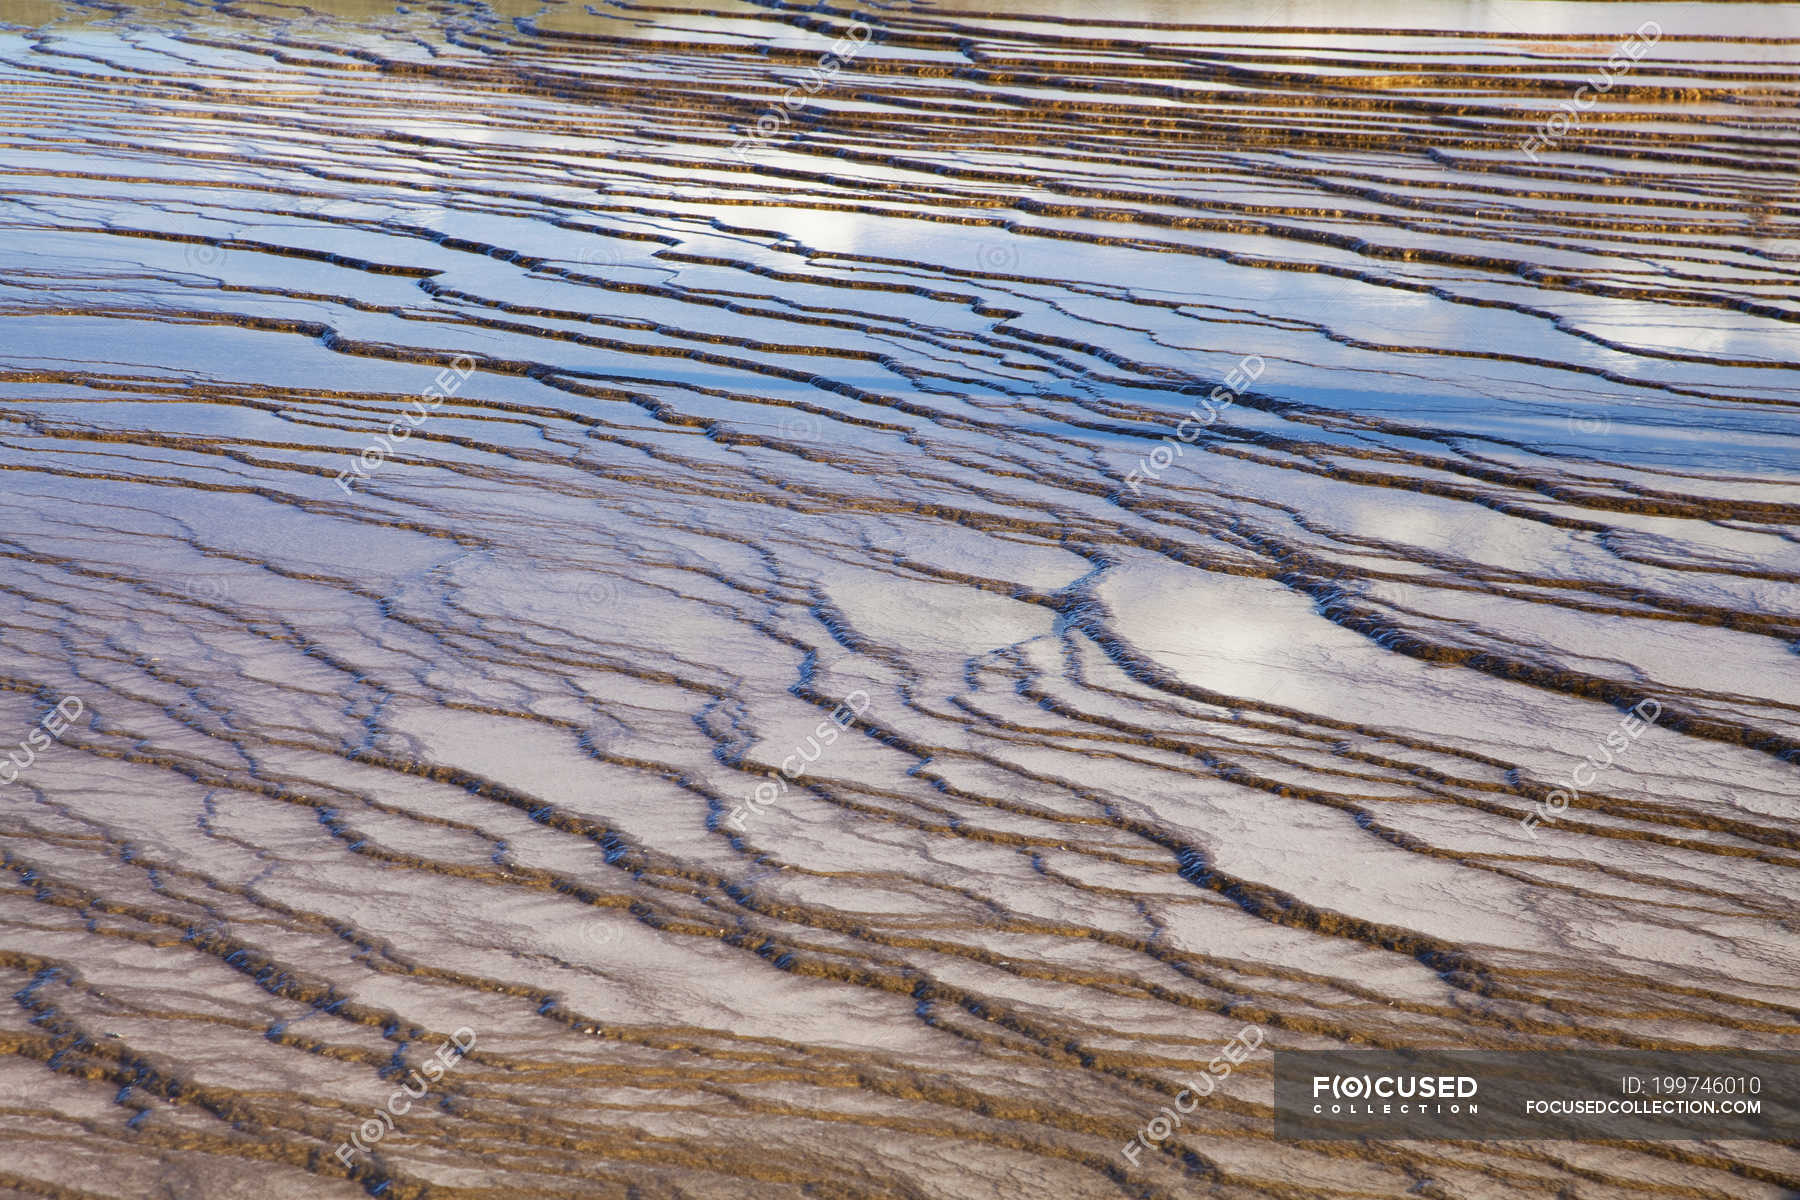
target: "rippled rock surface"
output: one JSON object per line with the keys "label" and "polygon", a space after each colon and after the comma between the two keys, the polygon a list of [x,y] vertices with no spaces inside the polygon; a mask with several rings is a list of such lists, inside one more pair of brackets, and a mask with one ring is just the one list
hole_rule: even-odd
{"label": "rippled rock surface", "polygon": [[[10,3],[0,5],[0,468],[0,747],[0,1190],[62,1198],[1047,1197],[1784,1197],[1800,1186],[1800,1154],[1777,1143],[1276,1143],[1271,1132],[1270,1048],[1795,1048],[1798,1015],[1800,476],[1800,21],[1793,6],[1484,4],[1376,8],[1255,4],[551,4]],[[1120,1151],[1246,1025],[1267,1036],[1180,1128],[1132,1161]]]}

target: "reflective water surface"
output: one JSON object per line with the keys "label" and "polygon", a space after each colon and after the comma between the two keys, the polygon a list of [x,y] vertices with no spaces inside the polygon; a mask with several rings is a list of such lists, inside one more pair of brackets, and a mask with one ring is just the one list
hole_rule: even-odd
{"label": "reflective water surface", "polygon": [[[1,1190],[53,1197],[1473,1197],[1781,1197],[1800,1190],[1800,1155],[1777,1143],[1275,1143],[1270,1120],[1272,1048],[1793,1048],[1799,1027],[1800,477],[1800,7],[1760,4],[1227,4],[891,4],[53,3],[0,1],[0,744]],[[1262,1040],[1174,1132],[1121,1152],[1247,1026]]]}

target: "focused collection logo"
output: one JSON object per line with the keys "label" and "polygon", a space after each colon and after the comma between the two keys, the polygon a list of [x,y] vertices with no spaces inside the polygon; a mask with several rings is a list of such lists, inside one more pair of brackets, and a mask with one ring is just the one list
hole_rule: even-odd
{"label": "focused collection logo", "polygon": [[1464,1075],[1358,1075],[1333,1074],[1312,1076],[1313,1113],[1323,1115],[1397,1115],[1478,1113],[1480,1106],[1469,1101],[1478,1094],[1479,1082],[1475,1077]]}
{"label": "focused collection logo", "polygon": [[1400,1048],[1379,1050],[1276,1050],[1273,1055],[1274,1130],[1277,1141],[1352,1140],[1686,1140],[1714,1138],[1800,1139],[1800,1055],[1763,1052],[1604,1050],[1516,1051]]}

